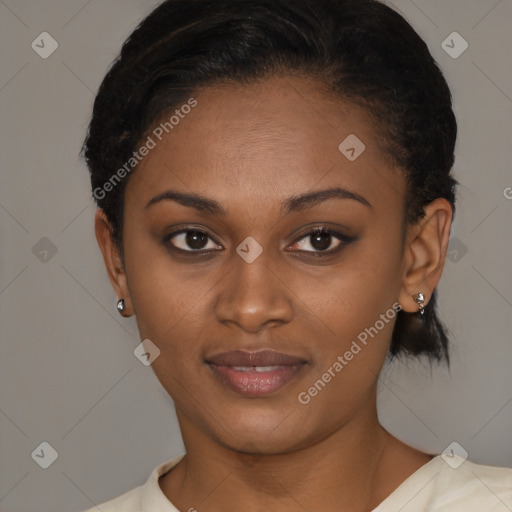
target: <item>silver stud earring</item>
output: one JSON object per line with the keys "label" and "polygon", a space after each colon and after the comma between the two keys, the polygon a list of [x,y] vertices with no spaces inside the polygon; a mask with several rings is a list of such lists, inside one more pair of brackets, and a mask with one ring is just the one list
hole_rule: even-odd
{"label": "silver stud earring", "polygon": [[422,317],[424,314],[424,309],[425,299],[423,294],[422,293],[418,293],[414,298],[415,302],[417,303],[419,308],[418,311]]}
{"label": "silver stud earring", "polygon": [[123,299],[119,299],[117,303],[117,309],[119,313],[123,316],[123,314],[126,308],[125,300]]}

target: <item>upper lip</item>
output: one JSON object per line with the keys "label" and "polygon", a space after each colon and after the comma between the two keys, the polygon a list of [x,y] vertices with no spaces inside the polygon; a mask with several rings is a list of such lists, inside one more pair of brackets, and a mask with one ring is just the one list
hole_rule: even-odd
{"label": "upper lip", "polygon": [[210,357],[206,358],[206,362],[215,364],[221,366],[243,366],[247,367],[252,366],[292,366],[308,362],[299,357],[283,353],[277,352],[273,350],[261,350],[256,352],[252,352],[240,350],[235,350],[216,354]]}

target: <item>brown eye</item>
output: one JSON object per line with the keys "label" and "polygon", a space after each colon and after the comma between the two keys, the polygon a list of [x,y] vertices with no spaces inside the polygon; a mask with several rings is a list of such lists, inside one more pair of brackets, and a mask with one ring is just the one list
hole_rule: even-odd
{"label": "brown eye", "polygon": [[328,254],[332,254],[341,250],[343,246],[355,240],[355,237],[350,237],[326,228],[318,228],[303,236],[292,246],[300,252],[311,253],[317,255]]}
{"label": "brown eye", "polygon": [[[178,250],[186,252],[197,252],[208,251],[211,249],[217,249],[218,245],[214,243],[206,232],[195,229],[184,229],[166,236],[165,243]],[[211,245],[209,248],[207,242],[211,240]]]}
{"label": "brown eye", "polygon": [[333,237],[331,233],[323,231],[325,232],[320,232],[309,236],[311,245],[315,250],[324,251],[329,249],[333,241]]}

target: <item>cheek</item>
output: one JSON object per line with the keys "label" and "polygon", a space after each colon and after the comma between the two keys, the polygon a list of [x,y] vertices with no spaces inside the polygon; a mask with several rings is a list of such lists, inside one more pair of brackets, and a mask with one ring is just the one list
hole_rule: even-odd
{"label": "cheek", "polygon": [[150,338],[162,351],[172,347],[173,355],[194,347],[194,342],[201,331],[205,318],[208,298],[211,293],[212,285],[209,275],[194,279],[193,274],[196,270],[175,263],[163,245],[157,242],[147,234],[136,237],[127,236],[125,240],[125,251],[126,269],[131,297],[141,338]]}
{"label": "cheek", "polygon": [[[397,295],[390,277],[397,266],[392,259],[373,262],[374,258],[356,260],[346,273],[340,274],[327,281],[324,293],[317,296],[317,301],[319,316],[323,324],[329,326],[329,330],[323,328],[324,336],[318,336],[321,331],[317,329],[317,345],[315,367],[296,398],[300,406],[298,410],[305,429],[317,429],[319,420],[325,429],[335,429],[345,422],[371,396],[388,352],[398,308]],[[328,294],[331,300],[324,300]],[[313,302],[316,297],[309,297]]]}
{"label": "cheek", "polygon": [[301,283],[296,294],[301,298],[300,302],[316,313],[324,325],[324,330],[340,336],[345,340],[354,338],[362,330],[371,326],[397,301],[401,287],[401,270],[402,252],[400,235],[397,229],[387,232],[380,226],[367,231],[357,244],[349,248],[341,263],[333,267],[327,276],[297,276],[297,283]]}
{"label": "cheek", "polygon": [[[340,410],[351,411],[373,387],[386,358],[399,305],[397,301],[400,288],[401,252],[400,235],[396,230],[387,233],[377,226],[374,232],[366,234],[352,254],[319,285],[318,281],[302,280],[304,293],[301,297],[303,304],[315,305],[311,308],[317,313],[323,336],[317,336],[318,346],[316,364],[309,385],[313,394],[317,393],[320,397],[311,399],[311,408],[320,410],[331,407],[334,403],[340,406]],[[329,384],[322,388],[322,379],[328,380]],[[303,390],[309,396],[308,387]]]}

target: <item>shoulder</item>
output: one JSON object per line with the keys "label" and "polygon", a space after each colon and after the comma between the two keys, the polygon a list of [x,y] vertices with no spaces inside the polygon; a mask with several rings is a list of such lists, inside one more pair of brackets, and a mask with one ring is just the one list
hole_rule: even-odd
{"label": "shoulder", "polygon": [[83,512],[97,512],[99,508],[103,512],[140,512],[141,508],[141,499],[143,486],[139,486],[129,491],[118,497],[105,502]]}
{"label": "shoulder", "polygon": [[160,476],[169,471],[180,462],[184,455],[180,455],[157,466],[152,472],[144,484],[132,489],[125,493],[115,498],[95,506],[83,512],[97,512],[99,509],[102,512],[139,512],[143,511],[160,512],[179,512],[167,499],[160,489],[158,481]]}
{"label": "shoulder", "polygon": [[403,512],[463,512],[473,511],[498,512],[508,512],[512,510],[512,468],[495,467],[477,464],[453,454],[452,456],[438,455],[414,473],[407,479],[372,512],[395,512],[399,510]]}
{"label": "shoulder", "polygon": [[432,499],[440,510],[468,510],[470,505],[472,510],[485,510],[489,512],[510,510],[512,506],[512,468],[496,467],[478,464],[461,458],[457,456],[452,457],[438,456],[437,461],[439,468],[432,491]]}

